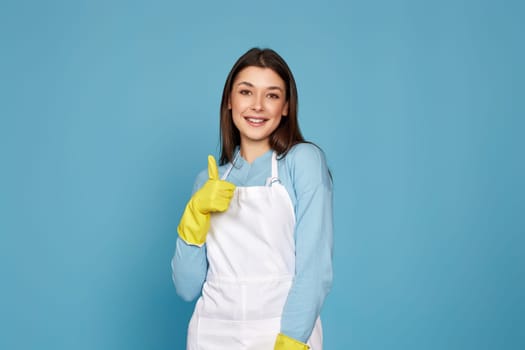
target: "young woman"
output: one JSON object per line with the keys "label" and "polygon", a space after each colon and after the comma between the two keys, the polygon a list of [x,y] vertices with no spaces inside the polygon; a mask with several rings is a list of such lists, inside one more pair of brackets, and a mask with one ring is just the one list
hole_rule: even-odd
{"label": "young woman", "polygon": [[219,169],[211,155],[208,159],[208,169],[197,177],[193,195],[187,205],[179,224],[175,255],[172,260],[173,278],[177,292],[182,298],[189,301],[199,296],[188,330],[187,350],[290,350],[303,349],[322,350],[322,331],[319,316],[323,303],[332,283],[332,182],[323,153],[318,147],[304,140],[299,129],[297,118],[298,101],[295,80],[286,62],[274,50],[253,48],[239,58],[227,78],[223,91],[220,122],[222,149]]}

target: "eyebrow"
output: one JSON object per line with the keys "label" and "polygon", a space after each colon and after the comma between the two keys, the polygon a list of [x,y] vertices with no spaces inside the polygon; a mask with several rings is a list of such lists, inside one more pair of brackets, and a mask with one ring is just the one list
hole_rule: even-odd
{"label": "eyebrow", "polygon": [[[246,81],[242,81],[237,84],[237,86],[242,85],[246,85],[250,87],[256,87],[251,83]],[[277,86],[270,86],[265,89],[272,90],[280,90],[282,93],[283,89],[281,87]]]}

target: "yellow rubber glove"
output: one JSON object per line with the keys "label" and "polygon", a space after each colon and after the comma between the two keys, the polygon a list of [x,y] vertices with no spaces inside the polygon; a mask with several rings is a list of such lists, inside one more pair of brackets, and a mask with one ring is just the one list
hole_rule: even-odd
{"label": "yellow rubber glove", "polygon": [[191,198],[186,207],[181,219],[177,230],[179,235],[186,243],[199,246],[204,244],[210,224],[210,213],[215,212],[223,212],[227,210],[234,193],[235,185],[229,182],[219,179],[217,164],[214,157],[210,155],[208,157],[208,174],[209,178],[202,188],[197,191]]}
{"label": "yellow rubber glove", "polygon": [[281,333],[278,335],[275,343],[274,350],[308,350],[309,346],[297,340],[287,336]]}

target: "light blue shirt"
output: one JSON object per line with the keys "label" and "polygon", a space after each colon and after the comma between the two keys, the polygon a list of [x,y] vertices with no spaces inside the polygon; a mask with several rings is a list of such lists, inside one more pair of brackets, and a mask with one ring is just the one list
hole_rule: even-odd
{"label": "light blue shirt", "polygon": [[[323,152],[313,144],[303,143],[293,147],[284,158],[278,160],[279,179],[286,189],[294,206],[296,222],[294,235],[296,255],[294,280],[284,307],[281,322],[281,332],[306,344],[321,310],[324,300],[332,285],[332,258],[333,236],[332,183]],[[191,301],[200,295],[207,272],[206,245],[199,247],[187,244],[178,237],[175,252],[172,262],[173,279],[177,292],[184,300]],[[271,175],[271,150],[250,163],[239,156],[227,179],[237,186],[262,186]],[[208,177],[207,170],[203,170],[197,177],[194,188],[194,192],[204,184]],[[218,168],[221,176],[230,165],[224,165]]]}

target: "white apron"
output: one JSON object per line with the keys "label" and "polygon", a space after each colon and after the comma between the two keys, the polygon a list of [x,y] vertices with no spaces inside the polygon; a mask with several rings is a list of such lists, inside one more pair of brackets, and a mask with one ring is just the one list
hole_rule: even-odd
{"label": "white apron", "polygon": [[[295,253],[294,234],[295,218],[293,206],[285,187],[279,182],[276,154],[272,154],[272,177],[267,180],[266,186],[237,187],[227,212],[212,214],[211,225],[206,241],[207,255],[209,266],[201,297],[197,301],[188,329],[187,350],[273,350],[276,337],[280,331],[280,322],[282,311],[295,273]],[[308,342],[312,350],[322,350],[322,330],[319,318]],[[221,178],[226,179],[232,169],[233,163]]]}

